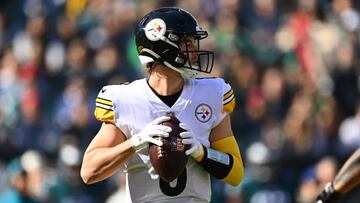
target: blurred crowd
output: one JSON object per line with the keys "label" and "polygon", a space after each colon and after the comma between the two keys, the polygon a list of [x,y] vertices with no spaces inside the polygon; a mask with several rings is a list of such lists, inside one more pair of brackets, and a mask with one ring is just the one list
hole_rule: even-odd
{"label": "blurred crowd", "polygon": [[[178,6],[191,12],[210,36],[200,45],[204,48],[214,50],[216,59],[212,76],[223,77],[232,85],[237,101],[237,107],[232,116],[232,125],[240,147],[245,166],[245,180],[237,187],[231,187],[214,178],[212,184],[213,189],[212,202],[239,203],[311,203],[327,182],[333,179],[339,168],[350,154],[360,146],[360,0],[184,0],[178,1],[137,0],[0,0],[0,203],[29,202],[80,203],[120,202],[124,194],[124,178],[121,172],[104,181],[88,186],[82,182],[79,173],[82,155],[86,147],[101,125],[93,116],[96,95],[103,85],[116,84],[144,77],[145,72],[138,60],[133,35],[134,27],[139,19],[152,9],[163,6]],[[342,202],[359,202],[360,192],[358,187],[344,198]]]}

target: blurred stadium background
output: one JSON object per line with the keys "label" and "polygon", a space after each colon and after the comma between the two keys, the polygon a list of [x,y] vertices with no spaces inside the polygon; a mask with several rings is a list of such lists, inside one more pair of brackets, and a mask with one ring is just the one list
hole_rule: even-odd
{"label": "blurred stadium background", "polygon": [[[233,87],[237,101],[237,109],[232,115],[233,127],[241,150],[246,170],[244,182],[238,187],[230,187],[214,178],[212,202],[239,203],[305,203],[312,202],[321,188],[333,178],[339,167],[352,152],[360,146],[360,72],[359,59],[360,21],[359,12],[360,0],[185,0],[179,1],[131,0],[1,0],[0,5],[0,203],[15,203],[16,190],[28,197],[27,202],[82,203],[121,202],[124,190],[122,172],[105,181],[88,186],[82,183],[79,174],[82,154],[101,124],[93,118],[95,96],[103,85],[130,81],[144,76],[143,68],[138,62],[132,33],[137,20],[150,10],[162,6],[177,6],[189,10],[211,35],[202,46],[215,51],[216,63],[212,76],[224,77]],[[344,198],[342,202],[359,202],[360,192],[359,187]]]}

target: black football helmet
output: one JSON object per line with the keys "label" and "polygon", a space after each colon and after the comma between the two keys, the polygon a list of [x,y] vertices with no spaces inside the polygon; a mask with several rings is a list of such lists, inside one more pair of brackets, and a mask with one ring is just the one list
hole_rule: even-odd
{"label": "black football helmet", "polygon": [[[181,73],[183,77],[190,78],[195,77],[198,72],[210,73],[212,69],[214,61],[214,55],[212,51],[200,50],[200,41],[208,36],[208,33],[201,28],[194,17],[186,11],[182,9],[173,7],[165,7],[152,11],[142,18],[137,25],[135,31],[135,38],[137,49],[141,63],[144,64],[159,62],[172,69]],[[197,42],[198,50],[191,50],[186,46],[185,50],[180,50],[180,41],[183,37],[187,37],[192,35]],[[195,53],[198,59],[195,64],[190,62],[190,53]]]}

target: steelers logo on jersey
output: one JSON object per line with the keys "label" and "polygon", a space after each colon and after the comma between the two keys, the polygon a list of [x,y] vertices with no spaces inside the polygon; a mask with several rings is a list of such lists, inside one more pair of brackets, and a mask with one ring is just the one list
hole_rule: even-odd
{"label": "steelers logo on jersey", "polygon": [[212,116],[212,110],[210,106],[206,104],[202,103],[204,104],[200,104],[196,107],[195,114],[195,115],[197,119],[198,120],[203,123],[205,123],[209,121]]}

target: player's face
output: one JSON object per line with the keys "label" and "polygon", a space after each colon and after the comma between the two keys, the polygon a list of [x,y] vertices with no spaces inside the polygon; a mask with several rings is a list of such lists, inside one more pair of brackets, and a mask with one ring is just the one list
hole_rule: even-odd
{"label": "player's face", "polygon": [[198,64],[198,58],[196,50],[197,51],[198,51],[197,42],[193,36],[189,36],[187,37],[183,37],[180,42],[180,46],[181,50],[185,52],[185,56],[187,51],[190,62],[189,60],[189,62],[193,65]]}

